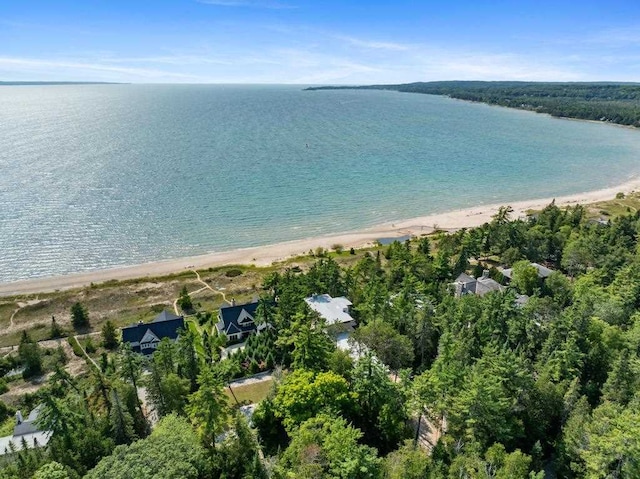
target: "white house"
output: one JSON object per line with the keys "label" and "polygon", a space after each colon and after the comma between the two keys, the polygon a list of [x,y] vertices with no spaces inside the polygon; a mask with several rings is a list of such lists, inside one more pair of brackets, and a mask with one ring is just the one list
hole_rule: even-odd
{"label": "white house", "polygon": [[323,294],[319,295],[313,295],[304,300],[310,308],[318,313],[325,321],[327,326],[336,325],[343,325],[349,328],[355,327],[356,323],[355,319],[349,314],[349,308],[352,304],[351,301],[344,297],[339,297],[333,298],[328,294]]}

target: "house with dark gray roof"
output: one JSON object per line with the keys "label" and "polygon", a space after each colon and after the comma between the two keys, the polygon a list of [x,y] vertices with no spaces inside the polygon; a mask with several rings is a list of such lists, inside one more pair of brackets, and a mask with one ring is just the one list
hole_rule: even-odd
{"label": "house with dark gray roof", "polygon": [[456,298],[466,294],[473,294],[481,296],[494,291],[503,291],[504,287],[501,284],[489,277],[489,271],[484,269],[482,276],[478,278],[475,278],[465,273],[461,273],[452,284]]}
{"label": "house with dark gray roof", "polygon": [[230,342],[241,341],[252,333],[262,331],[266,326],[262,324],[256,324],[255,318],[258,305],[258,301],[237,305],[233,299],[232,305],[220,308],[216,327],[219,333],[225,335]]}
{"label": "house with dark gray roof", "polygon": [[162,311],[152,322],[148,323],[140,322],[137,324],[122,328],[122,337],[123,343],[129,343],[134,351],[147,355],[153,353],[163,338],[168,338],[173,341],[177,339],[179,331],[184,328],[184,317],[176,315],[167,311]]}
{"label": "house with dark gray roof", "polygon": [[26,420],[22,416],[21,411],[16,411],[16,424],[12,435],[0,438],[0,455],[3,455],[19,451],[25,448],[29,448],[45,447],[48,443],[52,435],[52,431],[42,429],[36,424],[41,410],[41,405],[33,409]]}

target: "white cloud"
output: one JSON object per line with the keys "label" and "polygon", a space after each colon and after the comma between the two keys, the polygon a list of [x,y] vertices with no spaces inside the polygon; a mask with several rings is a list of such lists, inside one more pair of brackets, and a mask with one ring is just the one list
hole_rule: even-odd
{"label": "white cloud", "polygon": [[344,35],[333,35],[333,38],[344,41],[354,46],[367,49],[395,51],[408,51],[416,46],[413,45],[391,42],[359,39],[355,37]]}
{"label": "white cloud", "polygon": [[207,81],[200,77],[193,75],[156,69],[112,65],[101,63],[95,63],[83,61],[55,60],[48,60],[28,58],[0,57],[0,72],[12,71],[16,72],[27,71],[51,75],[57,75],[61,78],[72,78],[80,80],[85,80],[82,75],[89,75],[91,79],[96,79],[95,75],[106,74],[112,79],[116,77],[121,81],[179,81],[183,82],[190,81]]}
{"label": "white cloud", "polygon": [[[608,80],[633,81],[637,76],[637,56],[625,51],[626,58],[619,57],[622,52],[605,51],[597,55],[583,51],[559,48],[527,51],[502,49],[478,48],[471,45],[442,46],[426,43],[409,43],[377,38],[365,38],[344,32],[323,30],[303,25],[288,25],[282,30],[266,25],[251,43],[236,43],[226,36],[207,38],[192,48],[184,46],[145,51],[140,48],[136,55],[121,55],[112,51],[76,51],[74,55],[56,59],[0,57],[0,75],[13,79],[57,79],[134,82],[203,83],[370,84],[444,80],[520,80],[543,81],[583,81]],[[237,0],[219,0],[229,3],[259,3]],[[243,30],[247,25],[234,25]]]}
{"label": "white cloud", "polygon": [[607,29],[587,37],[583,41],[589,44],[599,45],[607,47],[627,47],[640,45],[640,26],[628,27],[623,28]]}
{"label": "white cloud", "polygon": [[550,81],[576,81],[581,79],[581,75],[568,66],[558,67],[552,62],[513,54],[457,53],[450,53],[434,59],[430,62],[433,74],[439,74],[439,78],[467,80],[495,80]]}

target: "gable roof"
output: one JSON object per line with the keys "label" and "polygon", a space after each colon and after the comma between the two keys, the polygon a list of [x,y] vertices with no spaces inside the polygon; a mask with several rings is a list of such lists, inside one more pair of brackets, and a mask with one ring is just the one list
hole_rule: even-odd
{"label": "gable roof", "polygon": [[494,280],[490,278],[486,277],[481,277],[476,280],[476,284],[475,293],[477,295],[483,296],[483,295],[493,291],[501,291],[505,288]]}
{"label": "gable roof", "polygon": [[220,308],[219,315],[220,321],[217,326],[219,331],[227,334],[248,333],[256,330],[255,317],[258,305],[258,301],[244,304],[228,306]]}
{"label": "gable roof", "polygon": [[27,419],[22,421],[14,427],[14,431],[13,435],[18,436],[35,433],[40,431],[40,428],[36,424],[38,417],[40,412],[41,406],[36,406],[30,413]]}
{"label": "gable roof", "polygon": [[541,278],[546,278],[550,276],[554,271],[551,269],[537,263],[532,263],[530,264],[536,268],[538,272],[538,276]]}
{"label": "gable roof", "polygon": [[153,342],[155,340],[159,341],[164,338],[168,338],[174,341],[178,336],[178,331],[184,328],[184,318],[163,310],[151,323],[140,323],[122,328],[122,336],[123,342],[129,343],[135,351],[140,351],[140,343],[145,342]]}
{"label": "gable roof", "polygon": [[163,310],[159,315],[154,318],[153,322],[158,322],[174,320],[181,318],[182,318],[182,316],[178,316],[166,310]]}
{"label": "gable roof", "polygon": [[238,316],[238,324],[244,324],[253,323],[254,319],[253,315],[248,312],[245,308],[243,308]]}
{"label": "gable roof", "polygon": [[456,278],[455,282],[458,283],[471,283],[476,281],[476,279],[469,275],[463,272]]}
{"label": "gable roof", "polygon": [[311,309],[317,312],[326,321],[327,325],[348,323],[356,321],[348,312],[348,308],[353,304],[345,297],[339,297],[333,298],[328,294],[323,294],[321,295],[314,295],[305,299],[305,301]]}
{"label": "gable roof", "polygon": [[[37,424],[37,420],[42,406],[36,406],[31,412],[26,420],[22,420],[14,426],[13,435],[0,438],[0,456],[12,452],[12,450],[18,451],[22,450],[24,446],[31,448],[39,446],[46,446],[52,435],[52,431],[46,430],[42,430]],[[19,410],[16,416],[21,418]]]}
{"label": "gable roof", "polygon": [[143,336],[140,341],[140,343],[157,342],[161,341],[160,340],[157,335],[152,332],[151,329],[147,329],[147,330]]}
{"label": "gable roof", "polygon": [[475,294],[476,292],[477,282],[475,278],[463,272],[456,279],[453,284],[455,287],[457,295],[461,295],[471,293]]}
{"label": "gable roof", "polygon": [[229,323],[229,324],[224,331],[227,335],[242,333],[243,332],[241,328],[234,322]]}
{"label": "gable roof", "polygon": [[482,276],[475,278],[462,272],[451,285],[455,287],[455,295],[458,297],[467,294],[475,294],[481,296],[493,291],[502,291],[505,289],[501,284],[489,277],[489,270],[484,270]]}
{"label": "gable roof", "polygon": [[[537,263],[533,262],[529,265],[537,269],[538,278],[545,279],[551,275],[555,271],[551,269]],[[502,275],[509,279],[512,279],[513,272],[513,268],[506,268],[502,270]]]}

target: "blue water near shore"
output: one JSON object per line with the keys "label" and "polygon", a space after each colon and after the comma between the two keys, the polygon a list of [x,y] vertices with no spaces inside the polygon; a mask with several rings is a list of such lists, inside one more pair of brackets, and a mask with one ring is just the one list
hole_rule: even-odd
{"label": "blue water near shore", "polygon": [[0,87],[0,282],[85,271],[278,242],[352,230],[385,222],[484,204],[556,196],[612,186],[640,173],[640,131],[602,124],[555,119],[543,115],[426,95],[378,91],[307,91],[292,86],[99,85]]}

